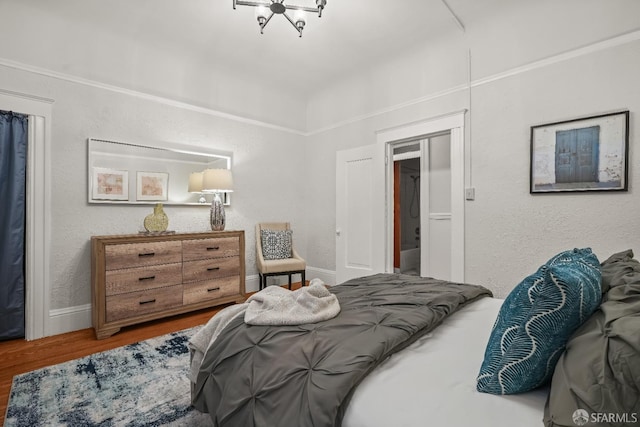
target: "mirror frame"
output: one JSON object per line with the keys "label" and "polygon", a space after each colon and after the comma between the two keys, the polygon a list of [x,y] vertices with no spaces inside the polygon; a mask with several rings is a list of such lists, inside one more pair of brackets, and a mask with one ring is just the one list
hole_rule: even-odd
{"label": "mirror frame", "polygon": [[[210,207],[213,196],[209,194],[204,194],[206,202],[201,203],[196,200],[202,195],[187,193],[190,172],[198,172],[211,167],[221,167],[226,164],[226,169],[231,169],[233,156],[231,152],[169,143],[149,145],[98,138],[87,138],[87,162],[88,204],[99,204],[154,205],[158,203],[177,206],[203,206]],[[230,193],[223,193],[224,205],[230,205]],[[176,186],[184,188],[185,198],[176,198],[183,193],[172,189]],[[152,192],[143,187],[142,182],[153,184]],[[177,168],[183,169],[178,173],[174,173]],[[97,144],[101,145],[102,151],[98,150]],[[172,175],[177,178],[172,181]]]}

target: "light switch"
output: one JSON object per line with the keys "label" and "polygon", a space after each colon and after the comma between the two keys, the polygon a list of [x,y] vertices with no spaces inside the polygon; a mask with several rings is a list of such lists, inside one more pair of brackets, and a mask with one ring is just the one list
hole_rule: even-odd
{"label": "light switch", "polygon": [[469,201],[475,200],[475,188],[466,188],[465,191],[465,196],[466,200],[471,200]]}

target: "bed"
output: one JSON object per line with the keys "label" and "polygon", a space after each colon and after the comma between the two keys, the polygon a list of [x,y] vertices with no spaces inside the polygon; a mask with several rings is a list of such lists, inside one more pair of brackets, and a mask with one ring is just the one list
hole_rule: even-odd
{"label": "bed", "polygon": [[[465,426],[543,426],[554,427],[578,425],[573,417],[580,408],[589,417],[599,415],[611,406],[600,396],[582,398],[581,389],[594,390],[592,382],[607,377],[591,366],[592,376],[584,375],[585,365],[575,361],[586,359],[581,352],[568,352],[574,345],[569,339],[568,350],[557,351],[547,364],[553,366],[545,378],[523,390],[505,393],[479,392],[481,375],[490,355],[491,343],[505,311],[527,304],[516,299],[524,294],[531,302],[542,277],[551,278],[553,287],[560,289],[565,302],[568,288],[579,289],[576,308],[581,320],[577,327],[566,317],[554,318],[553,325],[544,328],[554,336],[573,333],[582,324],[586,328],[599,312],[589,316],[601,302],[600,265],[590,250],[575,250],[555,256],[515,288],[506,301],[495,298],[483,287],[394,274],[377,275],[355,279],[325,291],[339,301],[341,310],[337,316],[319,322],[276,326],[246,325],[242,306],[234,306],[222,323],[219,316],[214,336],[200,358],[192,352],[192,405],[200,411],[209,413],[215,426],[337,426],[356,427],[437,425],[450,427]],[[631,397],[627,388],[624,404],[615,403],[622,423],[601,425],[624,426],[626,421],[637,419],[640,406],[639,377],[625,379],[635,388]],[[608,338],[603,331],[596,347],[605,349],[603,354],[591,350],[593,358],[601,360],[620,356],[607,354]],[[624,364],[638,366],[637,351],[625,351]],[[558,357],[561,377],[548,384]],[[632,270],[637,269],[636,285],[640,288],[640,264],[633,260]],[[628,276],[618,291],[628,299]],[[631,338],[633,348],[640,349],[640,340],[635,333]],[[570,279],[578,279],[580,285],[562,289]],[[613,260],[628,262],[633,255],[628,253]],[[364,318],[353,317],[354,311],[366,313]],[[612,381],[620,382],[620,375],[614,372]],[[590,279],[583,277],[587,270],[595,275]],[[620,401],[615,393],[611,393],[610,399]],[[590,291],[592,303],[585,304]],[[393,331],[378,335],[377,330]],[[573,329],[557,330],[568,325]]]}
{"label": "bed", "polygon": [[355,391],[345,414],[342,425],[346,427],[432,426],[461,427],[465,426],[490,427],[542,427],[543,411],[548,392],[548,386],[526,393],[509,396],[499,396],[477,392],[476,379],[491,329],[503,300],[492,298],[483,298],[447,318],[437,329],[421,338],[410,347],[392,356],[364,379]]}

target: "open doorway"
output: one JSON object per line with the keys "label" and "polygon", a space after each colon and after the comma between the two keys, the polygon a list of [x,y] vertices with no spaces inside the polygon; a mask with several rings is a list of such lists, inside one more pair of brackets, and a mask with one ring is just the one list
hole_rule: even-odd
{"label": "open doorway", "polygon": [[[430,136],[447,133],[449,140],[447,145],[449,168],[449,196],[450,210],[448,215],[427,214],[436,221],[442,218],[448,225],[450,239],[447,243],[449,249],[441,248],[437,252],[446,254],[450,262],[448,276],[455,282],[464,282],[465,271],[464,234],[465,217],[464,213],[465,191],[465,145],[464,136],[465,110],[430,119],[377,131],[376,143],[336,152],[336,282],[340,283],[351,278],[383,272],[393,272],[394,230],[393,205],[393,149],[397,144],[411,141],[416,142],[425,135]],[[420,186],[421,190],[420,208],[421,224],[425,224],[425,213],[430,211],[424,209],[425,174],[421,168]],[[425,268],[424,262],[425,227],[421,225],[420,235],[421,255],[421,276]],[[421,150],[421,166],[425,167]],[[380,197],[381,189],[384,189],[384,197]]]}
{"label": "open doorway", "polygon": [[393,260],[394,272],[451,280],[452,255],[451,250],[452,231],[451,218],[451,196],[452,190],[451,167],[451,132],[447,131],[424,136],[417,140],[392,143],[393,163],[393,199],[394,249]]}
{"label": "open doorway", "polygon": [[420,184],[421,165],[420,160],[420,142],[412,142],[407,145],[400,144],[394,148],[394,272],[415,275],[420,275],[420,201],[421,197]]}

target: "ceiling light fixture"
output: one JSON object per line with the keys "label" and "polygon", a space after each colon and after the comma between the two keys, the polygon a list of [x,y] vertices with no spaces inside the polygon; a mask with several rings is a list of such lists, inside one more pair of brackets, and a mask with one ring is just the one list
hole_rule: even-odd
{"label": "ceiling light fixture", "polygon": [[[302,32],[306,23],[303,12],[307,12],[318,13],[318,17],[322,17],[322,12],[328,0],[315,0],[316,8],[300,6],[288,5],[284,4],[285,0],[255,1],[233,0],[233,10],[237,5],[257,7],[256,14],[258,23],[260,27],[260,33],[263,34],[264,29],[271,19],[276,14],[283,15],[294,27],[298,32],[300,37],[302,37]],[[285,12],[289,11],[295,11],[294,20]]]}

